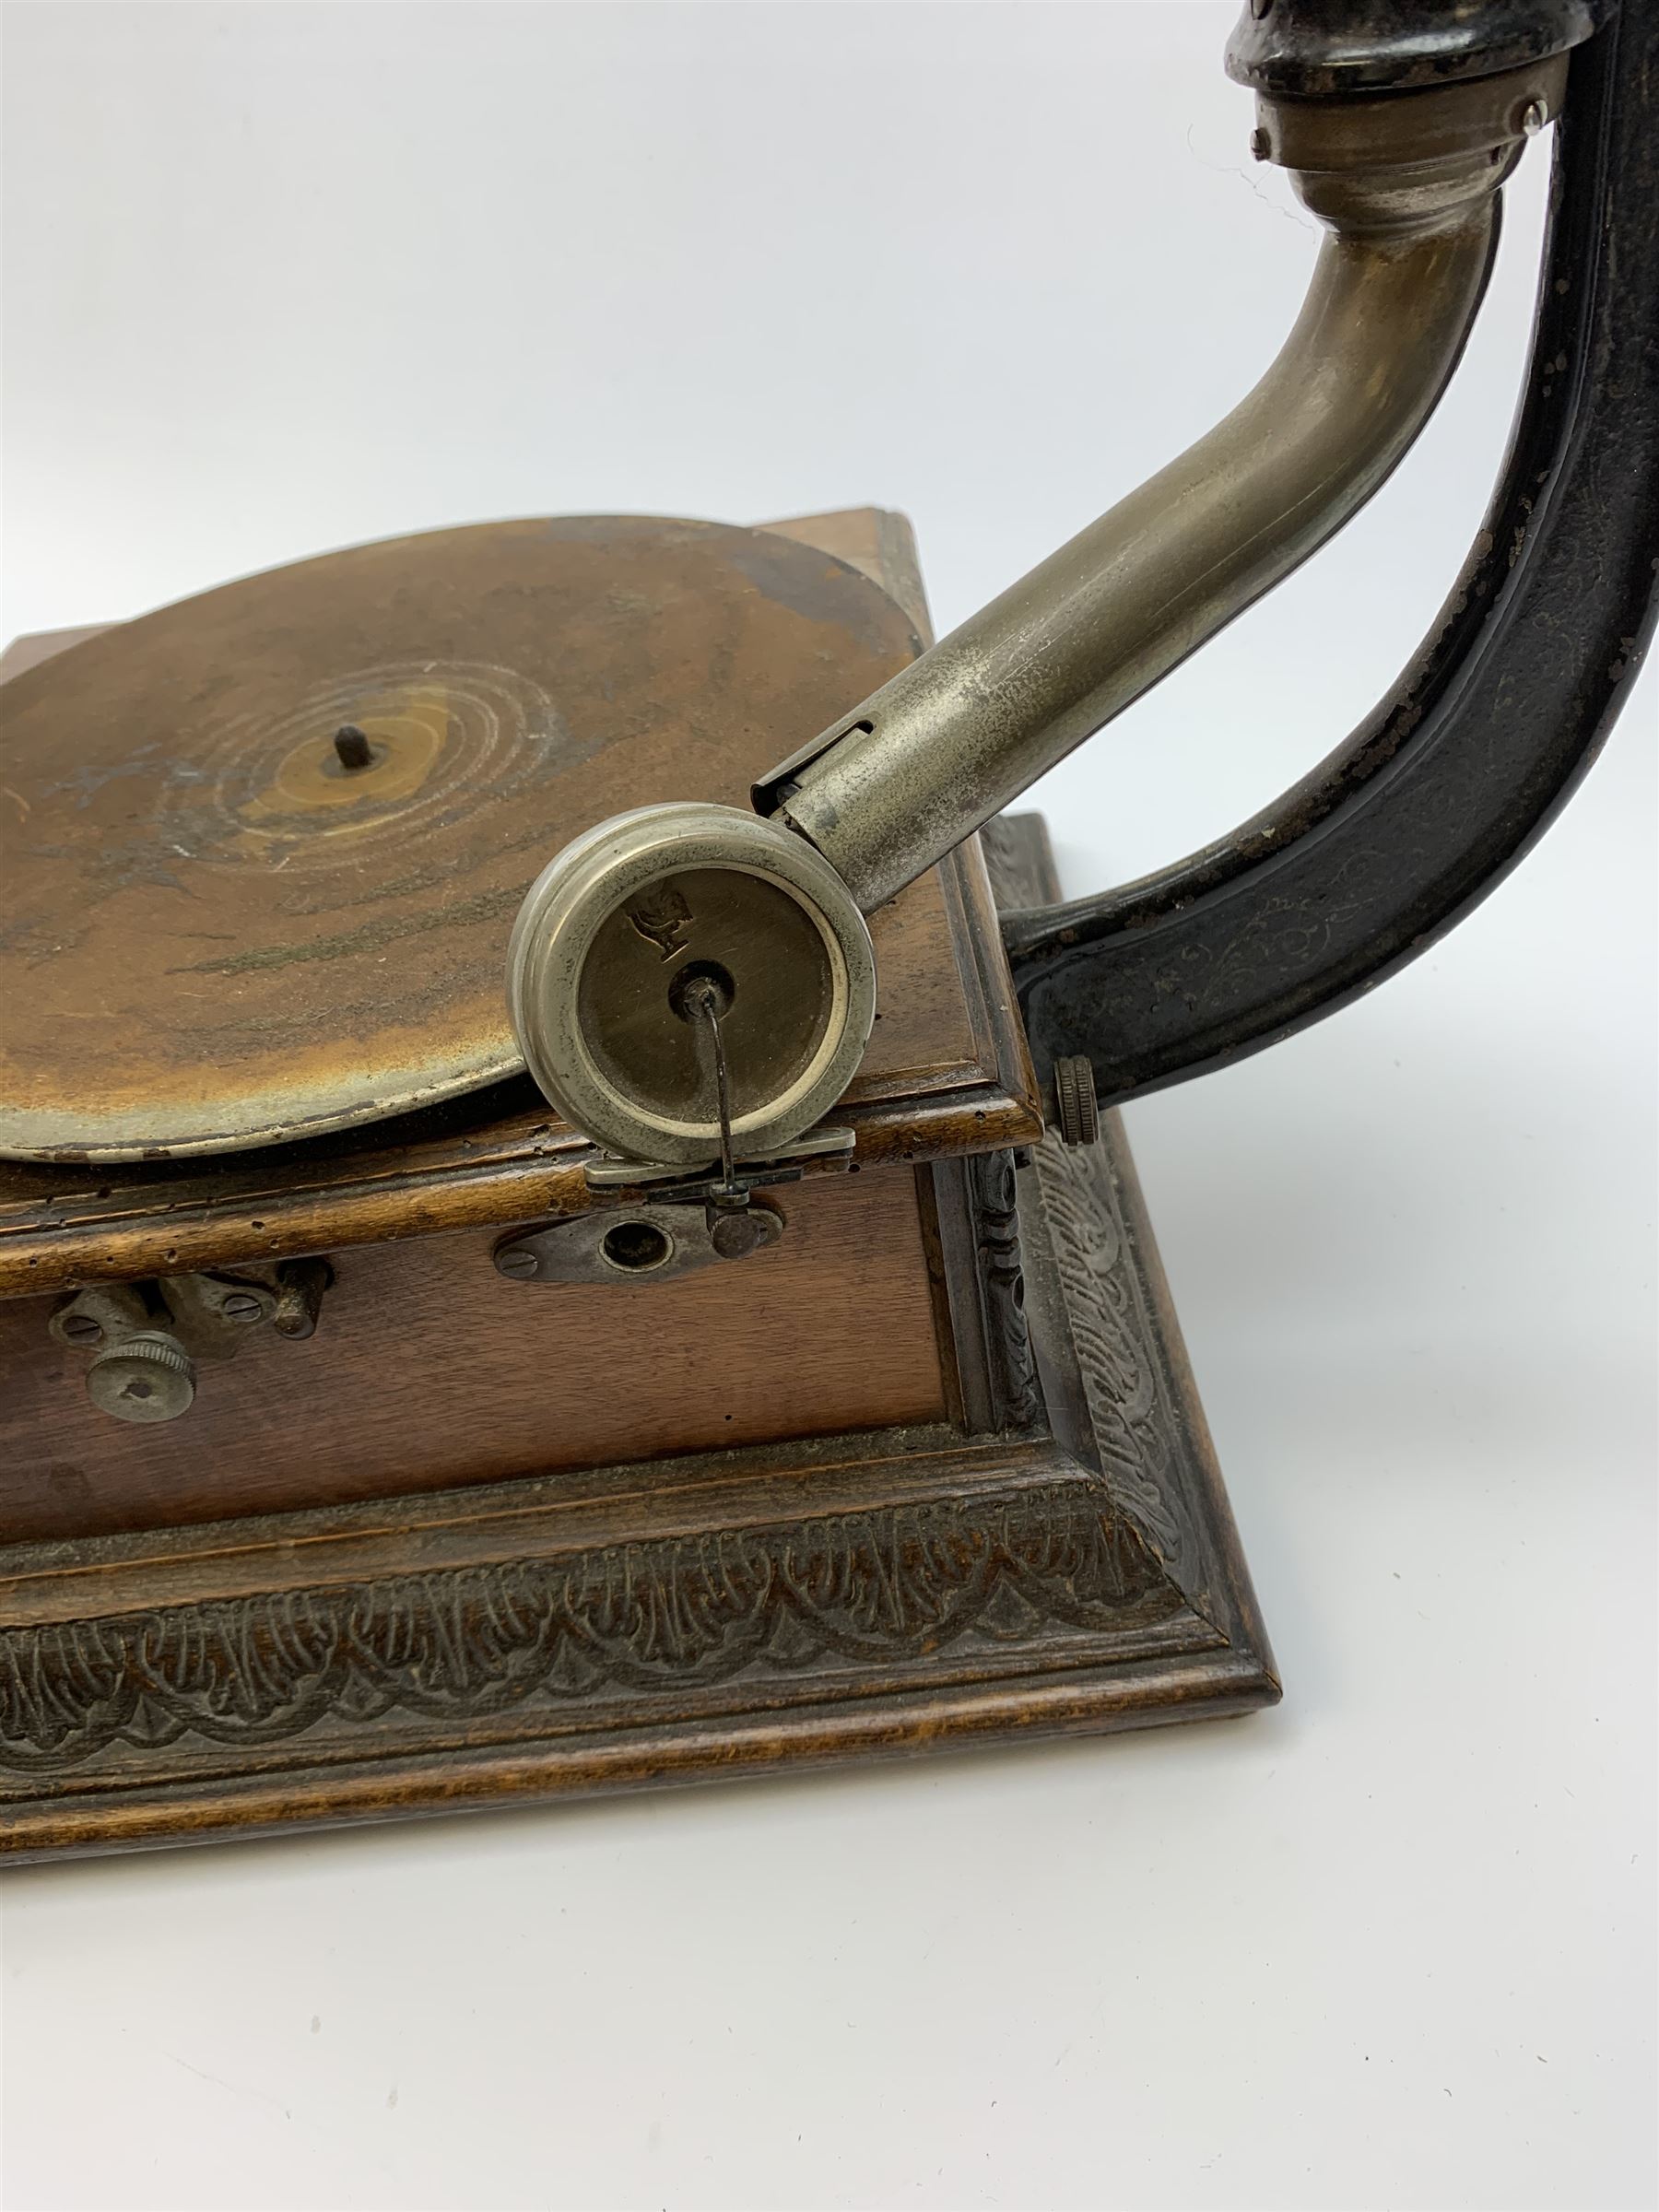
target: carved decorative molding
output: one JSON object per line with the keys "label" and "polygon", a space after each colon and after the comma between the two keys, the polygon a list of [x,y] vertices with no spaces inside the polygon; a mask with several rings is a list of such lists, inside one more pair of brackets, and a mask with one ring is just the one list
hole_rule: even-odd
{"label": "carved decorative molding", "polygon": [[1044,1138],[1037,1162],[1047,1235],[1064,1289],[1066,1318],[1092,1448],[1087,1454],[1101,1471],[1114,1507],[1128,1515],[1191,1597],[1206,1583],[1206,1561],[1182,1471],[1191,1454],[1158,1352],[1159,1340],[1112,1168],[1123,1139],[1116,1113],[1104,1117],[1101,1139],[1094,1147],[1066,1147],[1055,1135]]}
{"label": "carved decorative molding", "polygon": [[459,1720],[538,1704],[551,1720],[558,1710],[837,1665],[888,1670],[973,1637],[1005,1650],[1079,1635],[1096,1639],[1181,1612],[1180,1601],[1138,1538],[1080,1483],[605,1548],[561,1560],[528,1561],[247,1597],[11,1630],[0,1638],[0,1763],[18,1772],[61,1774],[116,1743],[152,1749],[189,1735],[214,1744],[271,1744],[335,1720],[362,1724],[392,1712]]}
{"label": "carved decorative molding", "polygon": [[994,1428],[1000,1431],[1030,1430],[1042,1425],[1043,1411],[1027,1315],[1013,1155],[1004,1151],[970,1158],[964,1166],[982,1312]]}
{"label": "carved decorative molding", "polygon": [[[894,1431],[838,1440],[820,1491],[796,1446],[750,1447],[718,1456],[722,1524],[697,1535],[661,1535],[636,1487],[594,1490],[576,1525],[556,1481],[454,1493],[443,1525],[352,1527],[348,1581],[295,1590],[267,1585],[297,1569],[316,1516],[287,1513],[218,1524],[206,1553],[191,1530],[101,1564],[102,1613],[0,1630],[0,1849],[30,1855],[659,1782],[1002,1736],[1121,1727],[1271,1703],[1278,1689],[1171,1317],[1119,1117],[1105,1116],[1099,1147],[1072,1152],[1045,1138],[1028,1174],[1006,1150],[921,1168],[942,1335],[956,1337],[963,1402],[957,1433]],[[982,835],[1000,904],[1038,904],[1053,894],[1041,826],[1030,818],[991,824]],[[559,1550],[573,1524],[591,1531],[587,1550]]]}
{"label": "carved decorative molding", "polygon": [[[1129,1515],[1189,1596],[1198,1598],[1211,1582],[1210,1563],[1200,1528],[1206,1510],[1194,1492],[1194,1439],[1185,1432],[1165,1353],[1164,1328],[1148,1300],[1147,1255],[1137,1252],[1122,1185],[1135,1177],[1121,1113],[1102,1114],[1100,1141],[1091,1147],[1067,1147],[1052,1132],[1034,1151],[1042,1217],[1030,1230],[1046,1247],[1064,1298],[1056,1332],[1069,1341],[1054,1350],[1074,1371],[1072,1419],[1064,1423],[1069,1441],[1101,1471],[1115,1506]],[[1061,895],[1041,817],[1025,814],[994,818],[978,832],[999,910],[1042,905]]]}

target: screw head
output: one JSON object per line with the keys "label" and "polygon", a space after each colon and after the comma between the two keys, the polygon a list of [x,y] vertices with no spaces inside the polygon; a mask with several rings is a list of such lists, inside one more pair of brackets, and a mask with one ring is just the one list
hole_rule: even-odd
{"label": "screw head", "polygon": [[746,1208],[717,1212],[710,1226],[710,1240],[715,1253],[724,1260],[738,1259],[752,1253],[765,1239],[764,1227],[750,1211]]}
{"label": "screw head", "polygon": [[1251,155],[1257,161],[1266,160],[1271,157],[1272,144],[1270,135],[1265,128],[1258,126],[1251,132],[1248,143]]}
{"label": "screw head", "polygon": [[495,1262],[498,1272],[511,1279],[524,1279],[535,1276],[538,1270],[538,1264],[535,1254],[527,1249],[509,1247],[497,1254]]}
{"label": "screw head", "polygon": [[1541,98],[1535,98],[1527,103],[1522,111],[1519,120],[1521,131],[1526,137],[1534,137],[1543,130],[1548,121],[1548,111],[1546,103]]}
{"label": "screw head", "polygon": [[223,1300],[220,1310],[224,1318],[236,1323],[245,1324],[258,1322],[262,1318],[264,1310],[262,1302],[256,1295],[247,1292],[233,1292]]}
{"label": "screw head", "polygon": [[102,1327],[91,1315],[85,1313],[71,1313],[64,1317],[59,1325],[61,1335],[65,1340],[78,1344],[93,1344],[100,1341],[103,1334]]}

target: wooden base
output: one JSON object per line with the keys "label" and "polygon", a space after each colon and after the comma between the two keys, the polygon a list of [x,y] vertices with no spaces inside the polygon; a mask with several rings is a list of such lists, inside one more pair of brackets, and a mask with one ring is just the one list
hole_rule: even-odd
{"label": "wooden base", "polygon": [[[985,1402],[932,1425],[777,1444],[127,1535],[18,1546],[0,1554],[0,1749],[6,1850],[23,1856],[125,1848],[712,1777],[981,1740],[1103,1731],[1247,1711],[1276,1700],[1278,1688],[1120,1126],[1111,1116],[1098,1147],[1069,1151],[1047,1137],[1021,1168],[1006,1151],[924,1167],[938,1218],[973,1246],[940,1261],[955,1276],[959,1364]],[[1040,829],[999,824],[988,852],[1005,901],[1044,864]],[[779,1345],[775,1388],[789,1390],[789,1347]]]}

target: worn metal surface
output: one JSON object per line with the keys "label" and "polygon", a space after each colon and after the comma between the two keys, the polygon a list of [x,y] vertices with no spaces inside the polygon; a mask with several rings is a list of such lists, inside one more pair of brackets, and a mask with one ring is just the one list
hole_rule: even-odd
{"label": "worn metal surface", "polygon": [[95,1354],[85,1374],[88,1395],[100,1411],[118,1420],[145,1424],[173,1421],[190,1410],[196,1395],[196,1375],[193,1360],[169,1332],[140,1331],[107,1344]]}
{"label": "worn metal surface", "polygon": [[1360,114],[1274,122],[1271,133],[1302,140],[1308,167],[1294,172],[1301,197],[1330,227],[1301,316],[1267,375],[1213,431],[798,752],[757,786],[756,806],[785,818],[831,860],[866,912],[879,905],[1142,693],[1324,543],[1384,481],[1430,413],[1458,359],[1487,280],[1497,231],[1497,191],[1524,140],[1529,112],[1540,98],[1553,107],[1559,65],[1501,80],[1361,103]]}
{"label": "worn metal surface", "polygon": [[87,1372],[87,1392],[99,1410],[123,1420],[176,1420],[194,1404],[198,1360],[232,1360],[250,1335],[267,1324],[290,1340],[312,1337],[334,1272],[325,1259],[291,1259],[234,1274],[171,1274],[137,1283],[95,1283],[53,1308],[45,1327],[60,1343],[94,1355]]}
{"label": "worn metal surface", "polygon": [[1055,1124],[1063,1142],[1069,1146],[1091,1145],[1098,1140],[1100,1126],[1096,1087],[1091,1064],[1082,1055],[1061,1059],[1054,1065]]}
{"label": "worn metal surface", "polygon": [[1456,5],[1412,0],[1249,0],[1226,50],[1228,72],[1236,80],[1269,96],[1320,100],[1357,92],[1415,89],[1525,66],[1582,42],[1613,13],[1614,0],[1458,0]]}
{"label": "worn metal surface", "polygon": [[[1381,94],[1317,100],[1259,98],[1253,154],[1311,177],[1320,172],[1382,171],[1391,195],[1387,213],[1392,220],[1405,212],[1399,201],[1403,181],[1392,172],[1397,165],[1436,164],[1472,153],[1490,160],[1492,150],[1536,135],[1561,109],[1568,76],[1568,57],[1561,53],[1488,78],[1437,87],[1409,95]],[[1436,213],[1444,191],[1438,171],[1427,178],[1430,213]],[[1331,218],[1351,228],[1358,211],[1345,207]],[[1319,213],[1318,187],[1303,183],[1303,196]]]}
{"label": "worn metal surface", "polygon": [[[135,1159],[252,1146],[370,1121],[488,1083],[520,1066],[501,991],[501,964],[513,914],[536,871],[566,841],[623,807],[689,794],[738,800],[759,764],[811,732],[863,679],[879,681],[916,649],[909,619],[877,584],[820,551],[766,532],[694,524],[603,518],[510,523],[371,545],[234,583],[76,645],[4,687],[0,747],[0,1152],[21,1158]],[[348,766],[335,740],[349,726],[368,739],[369,763]]]}
{"label": "worn metal surface", "polygon": [[730,1212],[700,1203],[658,1199],[632,1205],[619,1211],[592,1214],[515,1232],[495,1246],[496,1271],[514,1281],[546,1286],[672,1280],[701,1267],[745,1258],[782,1238],[785,1224],[780,1210],[763,1201],[749,1198]]}
{"label": "worn metal surface", "polygon": [[756,1190],[800,1180],[808,1164],[841,1170],[852,1166],[856,1141],[853,1128],[821,1124],[764,1159],[748,1159],[737,1164],[731,1177],[712,1171],[688,1175],[684,1168],[607,1154],[585,1166],[584,1180],[594,1193],[641,1190],[712,1198],[718,1192]]}
{"label": "worn metal surface", "polygon": [[[604,1146],[642,1160],[694,1167],[713,1160],[727,1140],[742,1159],[768,1158],[802,1133],[840,1098],[856,1072],[874,1022],[877,981],[869,931],[834,871],[813,848],[779,826],[730,807],[688,803],[633,810],[598,827],[554,858],[527,893],[507,948],[506,998],[525,1064],[547,1096],[572,1125]],[[684,990],[694,978],[718,979],[727,1007],[719,1026],[720,1053],[710,1058]],[[723,1128],[720,1072],[729,1076]]]}
{"label": "worn metal surface", "polygon": [[188,1412],[195,1398],[197,1379],[192,1347],[187,1348],[153,1285],[91,1286],[53,1312],[48,1324],[50,1334],[65,1344],[92,1354],[82,1376],[86,1394],[99,1412],[119,1421],[147,1425],[173,1421]]}
{"label": "worn metal surface", "polygon": [[1659,573],[1659,9],[1630,11],[1576,54],[1558,146],[1552,222],[1523,407],[1494,503],[1435,629],[1390,696],[1314,773],[1228,838],[1157,876],[1102,897],[1004,919],[1039,1079],[1064,1055],[1088,1054],[1104,1104],[1157,1088],[1269,1044],[1341,1006],[1422,952],[1495,885],[1548,824],[1618,718],[1653,629]]}
{"label": "worn metal surface", "polygon": [[267,1323],[290,1341],[315,1334],[323,1296],[334,1278],[329,1262],[314,1257],[265,1265],[240,1275],[196,1272],[134,1282],[88,1286],[55,1307],[48,1317],[48,1333],[58,1341],[93,1355],[84,1377],[88,1394],[100,1410],[120,1419],[143,1423],[176,1419],[191,1408],[196,1394],[196,1361],[223,1362],[233,1359],[251,1335]]}
{"label": "worn metal surface", "polygon": [[272,1323],[277,1334],[292,1341],[307,1341],[315,1334],[320,1321],[323,1300],[334,1278],[332,1264],[320,1258],[301,1258],[278,1264],[274,1272],[278,1292]]}

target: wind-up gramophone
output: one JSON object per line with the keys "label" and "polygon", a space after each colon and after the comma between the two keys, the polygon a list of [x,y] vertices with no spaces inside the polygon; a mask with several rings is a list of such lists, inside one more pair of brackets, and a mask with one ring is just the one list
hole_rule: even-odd
{"label": "wind-up gramophone", "polygon": [[[1287,167],[1328,232],[1305,308],[1278,361],[1218,429],[949,637],[933,645],[906,525],[872,511],[748,528],[666,521],[535,520],[375,544],[241,582],[118,628],[25,640],[6,661],[0,921],[0,1753],[6,1847],[37,1854],[614,1788],[982,1738],[1128,1726],[1259,1707],[1278,1692],[1113,1107],[1281,1038],[1386,977],[1466,911],[1541,830],[1617,715],[1651,627],[1659,514],[1659,22],[1575,0],[1252,0],[1228,65],[1257,96],[1253,152]],[[1378,711],[1305,782],[1218,846],[1112,894],[1059,906],[1038,819],[1002,811],[1031,782],[1318,547],[1386,477],[1450,377],[1488,279],[1504,179],[1543,127],[1556,124],[1555,203],[1525,397],[1493,507],[1430,640]]]}

